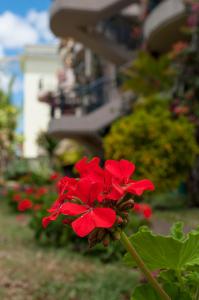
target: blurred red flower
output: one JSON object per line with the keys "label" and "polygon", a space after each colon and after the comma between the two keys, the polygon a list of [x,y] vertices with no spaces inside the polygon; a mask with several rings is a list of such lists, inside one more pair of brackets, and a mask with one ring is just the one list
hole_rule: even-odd
{"label": "blurred red flower", "polygon": [[20,194],[14,194],[12,198],[14,200],[12,201],[18,202],[22,200],[22,198]]}
{"label": "blurred red flower", "polygon": [[18,210],[22,212],[23,211],[25,211],[32,208],[33,204],[32,204],[31,200],[27,199],[23,199],[25,200],[20,201],[18,205]]}
{"label": "blurred red flower", "polygon": [[133,209],[136,213],[142,214],[146,219],[150,219],[152,215],[152,207],[151,209],[150,205],[142,203],[143,204],[135,203]]}
{"label": "blurred red flower", "polygon": [[58,179],[60,176],[60,174],[56,172],[55,172],[51,174],[49,178],[51,180],[49,181],[54,181]]}

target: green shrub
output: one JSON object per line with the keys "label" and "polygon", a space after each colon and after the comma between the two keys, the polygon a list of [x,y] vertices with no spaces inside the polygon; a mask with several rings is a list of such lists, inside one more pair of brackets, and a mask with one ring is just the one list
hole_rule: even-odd
{"label": "green shrub", "polygon": [[198,152],[198,147],[195,140],[195,128],[184,116],[174,120],[163,102],[157,101],[159,104],[154,105],[152,98],[148,98],[145,104],[139,104],[132,114],[117,121],[113,124],[109,133],[104,139],[104,143],[105,155],[107,159],[127,159],[135,163],[137,167],[136,173],[138,178],[148,178],[155,183],[157,192],[164,191],[178,187],[179,183],[185,180]]}
{"label": "green shrub", "polygon": [[167,55],[163,55],[157,59],[148,53],[143,51],[138,53],[138,57],[134,60],[132,64],[123,74],[126,75],[126,79],[124,83],[124,89],[131,90],[138,95],[142,95],[146,96],[151,95],[158,92],[169,91],[171,88],[173,83],[173,79],[175,75],[175,71],[171,65],[171,58]]}

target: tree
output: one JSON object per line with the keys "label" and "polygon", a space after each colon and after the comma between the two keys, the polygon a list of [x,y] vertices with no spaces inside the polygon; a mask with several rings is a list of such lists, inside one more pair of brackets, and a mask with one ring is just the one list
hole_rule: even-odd
{"label": "tree", "polygon": [[0,177],[2,177],[5,170],[5,169],[10,161],[15,155],[16,146],[17,140],[16,128],[17,124],[18,110],[11,102],[11,95],[12,85],[13,81],[11,81],[8,88],[7,92],[4,92],[1,88],[0,93]]}

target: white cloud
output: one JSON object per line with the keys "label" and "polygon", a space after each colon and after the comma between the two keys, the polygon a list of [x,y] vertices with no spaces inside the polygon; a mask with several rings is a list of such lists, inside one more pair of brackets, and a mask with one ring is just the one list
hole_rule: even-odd
{"label": "white cloud", "polygon": [[0,45],[0,59],[5,56],[4,50],[3,46]]}
{"label": "white cloud", "polygon": [[38,40],[38,34],[36,30],[22,18],[8,11],[7,11],[0,16],[0,38],[1,44],[4,48],[9,49],[17,49],[23,47],[25,44],[30,43],[36,43]]}
{"label": "white cloud", "polygon": [[4,52],[7,49],[19,49],[23,47],[28,44],[47,43],[51,43],[55,41],[55,39],[51,33],[48,24],[48,12],[44,11],[39,12],[34,10],[30,10],[24,18],[11,12],[7,11],[0,15],[0,44],[1,42],[0,54]]}
{"label": "white cloud", "polygon": [[49,17],[47,12],[45,11],[39,12],[34,10],[30,10],[27,15],[27,20],[29,24],[30,24],[34,27],[38,34],[39,35],[39,39],[45,42],[54,42],[55,40],[55,38],[51,32],[49,28]]}
{"label": "white cloud", "polygon": [[19,54],[19,50],[22,50],[25,45],[31,45],[43,43],[55,43],[57,40],[50,31],[49,27],[48,12],[46,11],[42,11],[30,10],[27,15],[23,17],[13,13],[10,11],[6,11],[0,15],[0,88],[6,91],[9,83],[11,79],[12,74],[17,74],[16,78],[13,85],[13,92],[14,94],[22,92],[23,87],[23,79],[19,75],[19,71],[15,72],[13,68],[12,62],[1,60],[6,54],[8,49]]}
{"label": "white cloud", "polygon": [[6,91],[8,90],[8,86],[11,79],[12,78],[8,75],[2,72],[0,72],[0,89],[4,89],[2,90]]}

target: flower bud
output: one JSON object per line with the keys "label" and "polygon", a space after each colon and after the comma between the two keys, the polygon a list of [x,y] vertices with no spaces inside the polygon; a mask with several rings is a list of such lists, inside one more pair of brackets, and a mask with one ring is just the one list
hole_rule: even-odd
{"label": "flower bud", "polygon": [[122,203],[118,206],[118,209],[123,210],[129,209],[133,207],[134,203],[134,200],[131,199],[127,201]]}
{"label": "flower bud", "polygon": [[117,216],[116,223],[118,224],[122,224],[123,222],[123,220],[121,216]]}
{"label": "flower bud", "polygon": [[115,231],[113,234],[113,240],[120,240],[121,237],[121,233],[119,231]]}
{"label": "flower bud", "polygon": [[126,225],[128,222],[128,218],[124,218],[123,220],[123,224]]}
{"label": "flower bud", "polygon": [[110,235],[108,234],[107,233],[103,240],[103,243],[104,247],[108,247],[110,243]]}
{"label": "flower bud", "polygon": [[97,233],[97,239],[100,243],[102,241],[106,234],[106,231],[103,229],[99,229]]}
{"label": "flower bud", "polygon": [[94,231],[90,234],[88,238],[89,246],[91,248],[96,245],[97,241],[97,237],[98,231],[94,230],[96,231]]}

